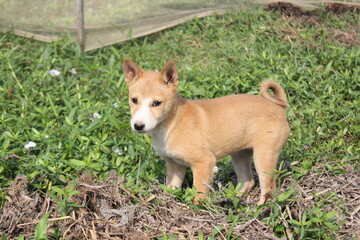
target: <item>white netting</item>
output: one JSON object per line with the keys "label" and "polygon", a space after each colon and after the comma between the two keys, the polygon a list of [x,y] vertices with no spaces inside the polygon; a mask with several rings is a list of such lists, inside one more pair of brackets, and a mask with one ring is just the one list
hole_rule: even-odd
{"label": "white netting", "polygon": [[[146,35],[176,25],[196,16],[203,17],[211,14],[215,11],[220,13],[230,8],[243,6],[245,3],[254,2],[265,4],[272,2],[271,0],[261,0],[255,1],[243,0],[135,0],[84,0],[85,51],[90,50],[124,41],[128,39]],[[6,31],[12,29],[16,34],[44,41],[50,41],[59,39],[64,34],[69,34],[76,39],[78,10],[77,12],[77,0],[0,0],[0,30]],[[314,7],[313,3],[329,2],[327,1],[306,1],[295,0],[289,1],[299,6],[310,8]]]}

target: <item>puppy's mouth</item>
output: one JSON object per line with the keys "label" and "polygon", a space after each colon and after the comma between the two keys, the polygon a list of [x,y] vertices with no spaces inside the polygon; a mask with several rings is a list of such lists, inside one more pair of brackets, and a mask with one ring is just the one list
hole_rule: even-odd
{"label": "puppy's mouth", "polygon": [[147,133],[143,130],[135,130],[133,129],[134,132],[141,134],[144,134]]}

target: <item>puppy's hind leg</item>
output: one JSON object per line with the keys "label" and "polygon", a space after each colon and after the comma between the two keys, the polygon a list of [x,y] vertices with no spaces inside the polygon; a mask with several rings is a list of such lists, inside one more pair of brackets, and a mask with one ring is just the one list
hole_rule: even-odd
{"label": "puppy's hind leg", "polygon": [[258,173],[261,192],[260,198],[258,202],[258,205],[264,204],[269,197],[271,192],[276,189],[275,180],[274,174],[277,166],[277,162],[280,151],[280,149],[273,149],[274,145],[264,145],[254,148],[254,162],[257,173]]}
{"label": "puppy's hind leg", "polygon": [[247,149],[235,153],[231,155],[234,168],[235,171],[237,176],[237,183],[242,183],[242,188],[240,191],[240,195],[242,195],[248,193],[254,185],[255,184],[252,171],[251,163],[253,151],[251,149]]}

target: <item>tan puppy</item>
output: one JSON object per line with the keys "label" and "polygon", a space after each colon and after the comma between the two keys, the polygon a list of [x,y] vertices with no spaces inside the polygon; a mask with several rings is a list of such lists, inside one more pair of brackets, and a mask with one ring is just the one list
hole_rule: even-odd
{"label": "tan puppy", "polygon": [[[218,159],[231,155],[238,182],[243,184],[242,194],[250,191],[254,184],[251,166],[251,160],[253,157],[256,170],[259,176],[261,195],[258,204],[264,203],[271,191],[275,189],[275,181],[272,175],[275,171],[280,151],[289,133],[285,110],[288,105],[284,91],[279,84],[271,81],[266,81],[261,84],[261,96],[244,94],[234,95],[208,100],[188,100],[181,97],[177,90],[179,84],[177,68],[172,60],[166,63],[161,72],[144,71],[129,59],[125,57],[123,65],[125,80],[129,89],[129,101],[131,109],[131,127],[135,132],[148,134],[152,138],[154,150],[166,161],[166,182],[167,186],[181,187],[187,166],[192,169],[194,181],[193,183],[198,193],[194,200],[195,203],[204,198],[208,192],[213,176],[213,170]],[[274,92],[274,96],[269,94],[269,88]]]}

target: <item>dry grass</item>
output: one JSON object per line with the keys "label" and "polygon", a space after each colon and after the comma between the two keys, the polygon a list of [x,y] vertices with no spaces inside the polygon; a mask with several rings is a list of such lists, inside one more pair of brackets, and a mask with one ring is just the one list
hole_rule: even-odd
{"label": "dry grass", "polygon": [[[113,171],[105,182],[95,181],[90,175],[85,174],[78,179],[76,189],[81,192],[71,198],[71,202],[83,205],[84,207],[74,209],[69,216],[60,216],[56,210],[58,203],[53,201],[48,195],[43,196],[37,192],[29,193],[26,189],[28,183],[25,177],[18,176],[9,189],[8,202],[2,212],[0,223],[0,232],[7,234],[9,238],[15,238],[20,234],[24,234],[28,238],[32,236],[35,226],[46,212],[51,212],[48,221],[48,228],[50,232],[57,228],[61,231],[64,239],[153,239],[162,236],[164,232],[168,235],[174,234],[181,239],[198,239],[198,233],[202,232],[205,238],[216,231],[224,238],[232,231],[231,236],[240,236],[244,239],[278,239],[274,234],[273,229],[257,218],[252,218],[246,221],[240,220],[251,217],[239,212],[239,224],[231,227],[231,223],[227,222],[226,209],[217,213],[199,208],[193,208],[178,201],[172,196],[160,189],[158,185],[153,185],[153,195],[144,200],[140,194],[135,195],[125,188],[125,182],[124,178],[116,176]],[[290,176],[285,178],[280,188],[282,193],[291,187],[296,187],[297,200],[284,206],[291,218],[299,220],[304,210],[316,207],[317,197],[323,197],[331,193],[332,197],[326,207],[326,211],[337,210],[338,221],[346,220],[338,232],[339,239],[350,239],[354,233],[360,233],[359,223],[360,217],[360,175],[350,164],[343,175],[336,175],[329,173],[324,165],[321,164],[313,167],[309,173],[297,183]],[[258,193],[254,191],[244,200],[252,203]],[[264,208],[260,216],[265,217],[270,214],[269,208]],[[289,239],[293,234],[289,227],[288,235]],[[336,205],[341,202],[341,206]]]}

